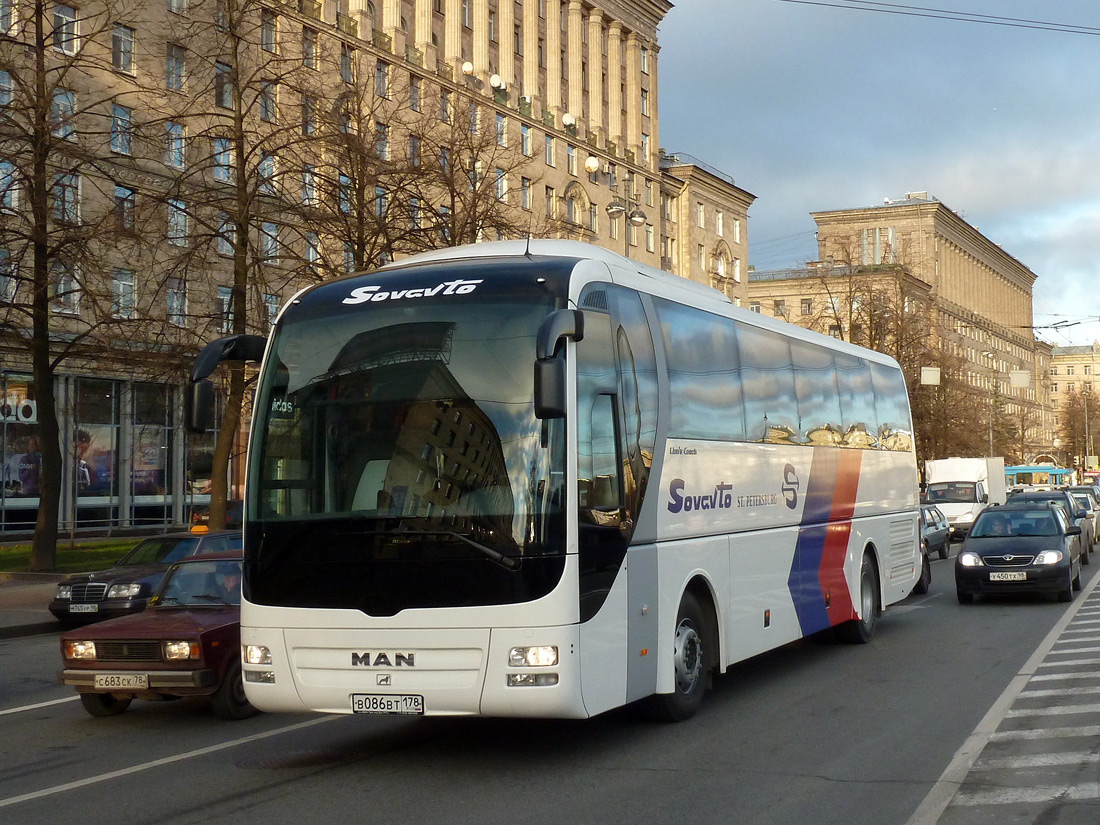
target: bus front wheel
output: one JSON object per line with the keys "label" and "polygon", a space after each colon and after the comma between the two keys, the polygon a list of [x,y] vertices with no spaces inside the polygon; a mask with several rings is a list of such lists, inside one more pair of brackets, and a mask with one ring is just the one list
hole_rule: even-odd
{"label": "bus front wheel", "polygon": [[855,644],[865,644],[871,641],[875,630],[879,603],[878,580],[874,563],[869,554],[865,554],[862,561],[859,590],[860,608],[860,617],[836,626],[836,634],[840,641]]}
{"label": "bus front wheel", "polygon": [[650,696],[650,709],[652,717],[665,721],[684,721],[695,715],[701,705],[706,687],[707,625],[706,615],[693,593],[685,593],[679,607],[673,648],[674,688],[673,693]]}

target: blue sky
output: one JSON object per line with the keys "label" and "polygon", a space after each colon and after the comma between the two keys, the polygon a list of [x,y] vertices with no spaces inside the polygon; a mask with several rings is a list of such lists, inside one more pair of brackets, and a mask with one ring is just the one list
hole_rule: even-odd
{"label": "blue sky", "polygon": [[[739,186],[758,196],[749,212],[748,257],[757,270],[797,266],[816,257],[812,211],[870,206],[912,191],[928,191],[1037,274],[1033,303],[1038,336],[1056,345],[1091,343],[1100,333],[1100,0],[888,0],[873,5],[863,0],[820,0],[820,4],[779,0],[677,0],[659,31],[659,146],[691,154],[731,175]],[[991,25],[914,16],[918,7],[1096,29],[1090,34],[1049,31],[1032,23]],[[908,14],[869,12],[875,6]]]}

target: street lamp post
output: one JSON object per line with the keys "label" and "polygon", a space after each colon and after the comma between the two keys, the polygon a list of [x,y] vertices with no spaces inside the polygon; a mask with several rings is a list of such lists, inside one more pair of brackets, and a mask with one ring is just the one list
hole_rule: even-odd
{"label": "street lamp post", "polygon": [[647,220],[647,215],[630,199],[616,197],[606,206],[606,213],[611,221],[616,221],[621,217],[626,217],[624,228],[624,253],[629,258],[629,226],[643,226]]}

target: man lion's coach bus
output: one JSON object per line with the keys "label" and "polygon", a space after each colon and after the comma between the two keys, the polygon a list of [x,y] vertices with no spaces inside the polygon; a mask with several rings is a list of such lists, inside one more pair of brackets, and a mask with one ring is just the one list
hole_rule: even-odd
{"label": "man lion's coach bus", "polygon": [[736,308],[725,295],[592,246],[566,241],[516,241],[442,250],[306,289],[283,309],[268,340],[244,336],[218,340],[202,351],[192,372],[191,427],[211,419],[211,372],[221,360],[262,360],[248,451],[242,627],[244,684],[250,703],[261,710],[579,718],[644,699],[659,716],[684,720],[696,711],[711,677],[736,662],[829,628],[854,643],[870,641],[881,609],[908,596],[920,572],[916,467],[906,389],[897,363],[885,356]]}

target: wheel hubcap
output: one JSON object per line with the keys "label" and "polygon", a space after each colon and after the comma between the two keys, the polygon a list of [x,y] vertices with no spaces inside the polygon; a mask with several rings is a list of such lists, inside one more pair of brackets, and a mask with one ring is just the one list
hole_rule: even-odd
{"label": "wheel hubcap", "polygon": [[675,639],[674,655],[676,682],[678,690],[683,693],[690,693],[699,679],[702,668],[702,641],[689,620],[685,619],[678,626]]}

